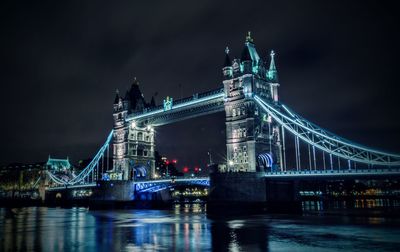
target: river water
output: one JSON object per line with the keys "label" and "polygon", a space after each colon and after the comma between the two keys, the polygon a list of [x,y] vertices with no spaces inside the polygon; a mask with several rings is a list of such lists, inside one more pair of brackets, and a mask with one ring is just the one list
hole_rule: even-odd
{"label": "river water", "polygon": [[230,217],[208,218],[204,206],[199,204],[187,204],[185,205],[176,205],[167,210],[113,210],[91,211],[86,208],[60,208],[32,207],[13,209],[0,209],[0,251],[158,251],[312,251],[400,251],[400,219],[383,217],[354,217],[339,215],[277,215],[265,214]]}

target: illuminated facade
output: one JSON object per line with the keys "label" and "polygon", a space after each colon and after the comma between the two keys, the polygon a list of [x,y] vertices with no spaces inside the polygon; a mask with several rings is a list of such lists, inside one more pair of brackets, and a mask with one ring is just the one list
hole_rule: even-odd
{"label": "illuminated facade", "polygon": [[133,180],[148,179],[153,177],[155,168],[154,147],[155,146],[154,139],[155,133],[153,127],[144,123],[140,124],[133,122],[128,122],[126,119],[129,114],[133,114],[155,106],[153,97],[150,103],[146,102],[140,90],[138,81],[135,79],[129,91],[127,91],[124,99],[120,96],[118,90],[115,99],[113,113],[114,120],[113,143],[113,170],[110,174],[111,179]]}
{"label": "illuminated facade", "polygon": [[270,55],[271,59],[269,69],[267,69],[266,65],[257,52],[249,32],[240,59],[230,59],[228,47],[226,48],[225,63],[223,69],[223,74],[224,78],[223,82],[226,98],[225,102],[227,147],[227,156],[228,164],[226,170],[232,172],[241,172],[268,171],[277,169],[281,162],[281,155],[280,132],[279,128],[257,105],[253,98],[254,94],[266,100],[278,102],[278,85],[277,73],[274,60],[275,53],[272,51]]}

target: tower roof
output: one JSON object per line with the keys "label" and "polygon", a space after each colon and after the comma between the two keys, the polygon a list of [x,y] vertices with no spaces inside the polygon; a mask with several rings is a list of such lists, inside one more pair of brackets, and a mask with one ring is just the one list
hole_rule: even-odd
{"label": "tower roof", "polygon": [[142,104],[145,104],[144,98],[142,93],[139,87],[139,83],[135,77],[130,89],[129,90],[126,99],[130,101],[131,105],[131,109],[134,110],[136,109],[136,106],[140,101],[144,103]]}
{"label": "tower roof", "polygon": [[241,57],[241,61],[250,60],[254,61],[257,64],[260,59],[255,47],[253,37],[252,39],[251,34],[249,31],[247,37],[246,35],[246,40],[244,49],[243,49]]}

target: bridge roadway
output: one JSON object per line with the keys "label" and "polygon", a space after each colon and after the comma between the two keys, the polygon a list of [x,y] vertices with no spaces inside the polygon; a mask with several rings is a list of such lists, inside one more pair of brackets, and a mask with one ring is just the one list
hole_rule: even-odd
{"label": "bridge roadway", "polygon": [[[177,178],[163,179],[155,180],[139,181],[135,182],[135,185],[138,190],[143,191],[147,190],[149,188],[153,188],[162,185],[182,185],[180,184],[202,185],[209,186],[209,177],[198,177],[194,178]],[[49,187],[45,190],[52,191],[56,191],[66,189],[81,189],[90,188],[98,186],[97,183],[87,183],[89,184],[69,185],[54,187]],[[164,186],[161,188],[165,188],[168,186]]]}

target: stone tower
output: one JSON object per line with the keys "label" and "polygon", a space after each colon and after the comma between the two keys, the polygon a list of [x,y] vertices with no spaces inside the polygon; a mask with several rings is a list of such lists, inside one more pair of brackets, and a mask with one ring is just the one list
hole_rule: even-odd
{"label": "stone tower", "polygon": [[275,125],[271,118],[260,109],[252,98],[255,95],[272,102],[278,102],[278,92],[277,73],[274,61],[274,54],[270,54],[272,56],[269,70],[265,65],[264,61],[260,57],[256,50],[253,40],[249,32],[246,38],[245,44],[240,59],[235,59],[231,60],[228,47],[226,50],[225,61],[223,69],[223,74],[224,78],[223,83],[226,97],[225,106],[226,117],[227,171],[236,172],[245,171],[249,172],[264,171],[277,170],[281,163],[280,131],[279,127]]}
{"label": "stone tower", "polygon": [[125,122],[128,112],[128,108],[127,103],[123,101],[119,94],[119,91],[117,90],[113,106],[113,117],[114,121],[113,132],[113,171],[111,174],[111,179],[116,180],[124,179],[128,174],[127,141],[127,126]]}
{"label": "stone tower", "polygon": [[150,125],[137,125],[134,121],[130,122],[126,121],[127,116],[144,110],[155,105],[154,98],[150,103],[146,103],[143,95],[139,87],[139,83],[135,78],[131,87],[126,93],[123,99],[117,94],[114,103],[114,115],[113,162],[113,171],[111,179],[133,180],[148,179],[154,176],[155,163],[154,151],[155,143],[154,139],[155,135],[154,128]]}

